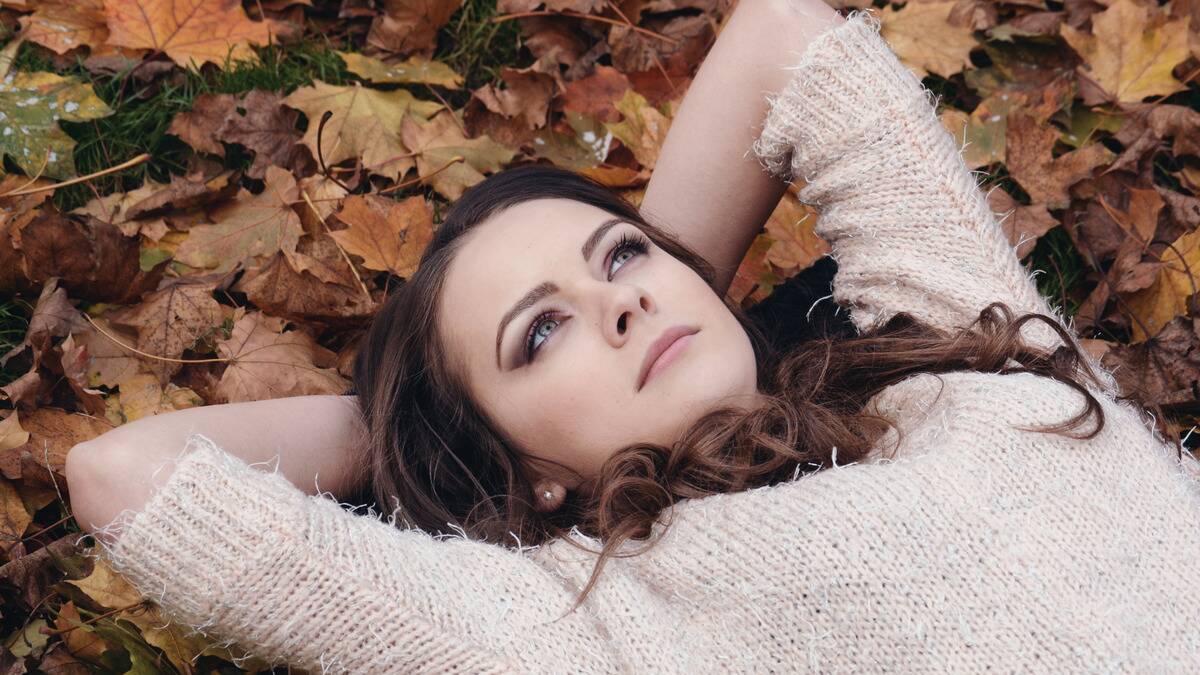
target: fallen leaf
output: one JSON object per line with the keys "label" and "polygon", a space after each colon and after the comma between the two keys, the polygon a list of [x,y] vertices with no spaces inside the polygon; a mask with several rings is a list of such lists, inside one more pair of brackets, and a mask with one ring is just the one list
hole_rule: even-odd
{"label": "fallen leaf", "polygon": [[997,188],[988,192],[987,197],[989,205],[1006,236],[1015,249],[1018,259],[1024,259],[1033,251],[1039,238],[1060,224],[1049,212],[1044,204],[1022,205],[1018,203],[1003,189]]}
{"label": "fallen leaf", "polygon": [[228,61],[253,60],[257,58],[250,45],[265,45],[271,40],[271,32],[268,23],[251,21],[237,0],[104,0],[110,34],[108,44],[135,49],[142,48],[165,53],[176,63],[186,67],[199,67],[205,63],[212,63],[220,67]]}
{"label": "fallen leaf", "polygon": [[225,149],[217,137],[217,131],[237,105],[237,97],[228,94],[205,92],[195,98],[190,109],[176,114],[167,131],[178,137],[197,151],[221,156],[225,156]]}
{"label": "fallen leaf", "polygon": [[1187,313],[1189,300],[1200,288],[1200,230],[1195,230],[1179,238],[1158,257],[1161,265],[1157,279],[1147,288],[1127,297],[1127,304],[1138,320],[1133,322],[1131,344],[1137,344],[1157,335],[1172,320]]}
{"label": "fallen leaf", "polygon": [[234,290],[244,293],[255,306],[265,312],[293,321],[319,325],[344,327],[363,324],[378,308],[375,299],[364,294],[360,283],[351,275],[332,241],[324,236],[305,250],[292,255],[277,254],[259,268],[250,271],[234,286]]}
{"label": "fallen leaf", "polygon": [[662,145],[665,140],[670,127],[670,119],[658,109],[651,106],[643,96],[630,89],[616,105],[623,118],[622,122],[612,123],[605,123],[605,127],[631,151],[639,163],[645,168],[650,170],[654,168]]}
{"label": "fallen leaf", "polygon": [[114,112],[96,96],[91,86],[73,77],[66,77],[47,72],[18,72],[0,80],[0,158],[6,154],[27,174],[66,179],[75,174],[74,155],[75,141],[60,128],[58,121],[79,122],[106,117]]}
{"label": "fallen leaf", "polygon": [[508,118],[521,118],[530,130],[545,126],[550,102],[555,90],[555,82],[551,76],[535,71],[533,67],[522,69],[505,67],[500,70],[500,76],[505,85],[503,89],[487,84],[473,91],[472,96],[480,101],[490,111]]}
{"label": "fallen leaf", "polygon": [[277,167],[268,167],[265,190],[256,195],[242,189],[235,199],[218,207],[210,214],[214,224],[195,226],[190,229],[188,239],[176,250],[175,259],[191,267],[208,268],[213,272],[223,274],[241,265],[250,265],[257,258],[271,255],[278,250],[294,251],[303,231],[293,205],[300,201],[296,182],[290,172]]}
{"label": "fallen leaf", "polygon": [[138,267],[139,243],[137,239],[124,236],[117,227],[88,216],[67,217],[51,212],[44,212],[19,229],[14,237],[14,246],[20,251],[22,267],[25,277],[34,283],[41,284],[51,277],[60,277],[62,286],[72,295],[123,304],[133,301],[146,291],[155,287],[163,271],[144,272]]}
{"label": "fallen leaf", "polygon": [[217,343],[220,356],[231,360],[215,390],[222,403],[281,398],[298,395],[341,394],[351,384],[331,367],[336,360],[336,354],[318,345],[308,333],[300,330],[285,331],[284,320],[258,312],[247,312],[235,321],[231,337]]}
{"label": "fallen leaf", "polygon": [[1009,117],[1006,139],[1007,153],[1007,166],[1011,174],[1027,192],[1034,203],[1040,203],[1051,209],[1065,208],[1070,200],[1068,188],[1077,182],[1090,175],[1095,168],[1111,161],[1114,155],[1101,144],[1092,144],[1056,157],[1051,154],[1059,133],[1056,129],[1039,123],[1032,117],[1023,113],[1017,113]]}
{"label": "fallen leaf", "polygon": [[908,2],[901,10],[897,10],[891,5],[886,6],[878,16],[881,26],[880,33],[905,66],[912,70],[919,79],[931,72],[948,79],[971,65],[969,54],[978,44],[971,28],[954,25],[949,22],[950,14],[957,4],[956,0],[929,2]]}
{"label": "fallen leaf", "polygon": [[1155,336],[1134,345],[1115,345],[1103,355],[1102,365],[1111,372],[1124,392],[1140,392],[1151,404],[1166,405],[1190,403],[1197,399],[1200,380],[1200,340],[1197,336],[1197,320],[1180,316],[1168,321]]}
{"label": "fallen leaf", "polygon": [[301,173],[312,165],[312,159],[303,146],[298,145],[302,136],[295,130],[299,114],[295,111],[284,107],[284,99],[277,94],[260,90],[252,90],[239,100],[223,121],[215,134],[223,141],[243,146],[254,154],[254,162],[245,172],[251,178],[264,178],[268,168],[273,165]]}
{"label": "fallen leaf", "polygon": [[790,191],[785,193],[765,225],[766,232],[773,242],[766,255],[768,261],[781,269],[782,273],[787,276],[808,268],[815,262],[830,252],[830,245],[812,231],[818,219],[818,212],[810,207],[802,203]]}
{"label": "fallen leaf", "polygon": [[163,386],[155,375],[148,373],[138,373],[119,382],[119,392],[118,399],[122,416],[125,422],[131,422],[141,418],[203,405],[204,401],[193,391],[170,382]]}
{"label": "fallen leaf", "polygon": [[436,45],[437,32],[462,5],[462,0],[383,0],[382,11],[371,24],[367,39],[369,45],[382,51],[401,54],[418,53],[427,56],[431,55]]}
{"label": "fallen leaf", "polygon": [[453,89],[460,89],[464,78],[447,65],[441,62],[419,57],[413,57],[404,61],[390,64],[363,54],[337,51],[349,71],[365,79],[375,83],[418,84],[431,84]]}
{"label": "fallen leaf", "polygon": [[407,279],[415,273],[421,255],[433,237],[432,213],[423,196],[413,196],[401,202],[370,195],[364,197],[355,195],[346,199],[337,218],[348,225],[346,229],[330,232],[346,251],[363,259],[363,265],[369,269],[388,272]]}
{"label": "fallen leaf", "polygon": [[[213,296],[214,284],[183,279],[178,279],[147,295],[140,303],[108,313],[108,317],[112,322],[135,329],[137,333],[136,347],[141,352],[166,359],[178,359],[199,340],[213,332],[223,319],[219,306]],[[179,362],[146,359],[142,364],[145,370],[158,376],[158,382],[164,386],[182,366]]]}
{"label": "fallen leaf", "polygon": [[[407,115],[402,122],[401,132],[404,142],[416,155],[416,163],[419,175],[445,197],[452,200],[458,199],[467,188],[483,181],[484,173],[497,172],[516,155],[512,150],[498,144],[487,137],[466,138],[450,112],[443,110],[426,122]],[[451,160],[459,155],[466,160],[451,164]]]}
{"label": "fallen leaf", "polygon": [[317,139],[321,117],[327,111],[333,112],[322,133],[323,157],[327,166],[333,166],[349,159],[362,159],[363,165],[368,171],[394,180],[414,166],[412,154],[401,140],[402,120],[413,114],[423,120],[441,109],[441,104],[418,100],[407,90],[383,91],[366,88],[357,83],[347,86],[336,86],[317,81],[313,86],[298,89],[284,100],[286,104],[304,112],[309,122],[303,141],[315,157],[319,157]]}
{"label": "fallen leaf", "polygon": [[26,39],[46,47],[58,54],[64,54],[70,50],[85,46],[92,47],[94,53],[107,40],[109,33],[107,26],[103,0],[41,0],[32,15],[24,16],[19,19],[22,29],[22,34]]}
{"label": "fallen leaf", "polygon": [[[1153,10],[1132,0],[1116,0],[1103,12],[1092,17],[1093,35],[1066,24],[1061,26],[1061,35],[1084,60],[1078,71],[1080,77],[1094,83],[1095,88],[1081,90],[1085,104],[1093,105],[1105,102],[1136,103],[1150,96],[1165,96],[1187,88],[1171,74],[1174,67],[1189,57],[1188,38],[1188,19],[1172,21],[1155,6]],[[1097,87],[1102,94],[1095,94]]]}
{"label": "fallen leaf", "polygon": [[621,115],[615,105],[624,97],[625,92],[631,88],[630,80],[617,69],[608,66],[598,65],[592,75],[569,83],[557,99],[563,112],[571,112],[593,117],[602,122],[617,122]]}

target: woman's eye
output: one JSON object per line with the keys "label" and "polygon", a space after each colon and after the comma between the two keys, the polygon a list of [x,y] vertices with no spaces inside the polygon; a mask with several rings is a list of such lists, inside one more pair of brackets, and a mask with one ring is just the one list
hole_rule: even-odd
{"label": "woman's eye", "polygon": [[617,270],[630,260],[637,255],[647,253],[649,242],[643,235],[630,235],[626,234],[620,239],[611,251],[608,276],[610,280],[615,273],[612,266],[617,264]]}
{"label": "woman's eye", "polygon": [[540,346],[553,332],[562,321],[545,314],[538,316],[531,325],[526,345],[526,356],[527,360],[532,360]]}

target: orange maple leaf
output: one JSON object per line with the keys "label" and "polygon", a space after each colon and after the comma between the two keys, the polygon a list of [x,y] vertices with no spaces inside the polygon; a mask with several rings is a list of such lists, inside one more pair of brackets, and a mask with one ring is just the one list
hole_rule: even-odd
{"label": "orange maple leaf", "polygon": [[266,45],[272,36],[268,24],[250,20],[237,0],[104,0],[110,34],[108,44],[131,48],[147,48],[166,53],[176,64],[200,66],[207,61],[221,66],[227,60],[252,60],[257,57],[249,45]]}

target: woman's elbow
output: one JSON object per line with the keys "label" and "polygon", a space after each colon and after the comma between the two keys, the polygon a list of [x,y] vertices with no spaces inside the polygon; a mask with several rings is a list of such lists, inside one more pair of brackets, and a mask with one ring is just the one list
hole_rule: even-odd
{"label": "woman's elbow", "polygon": [[130,491],[121,489],[119,476],[124,474],[127,481],[131,477],[120,467],[128,465],[114,449],[93,441],[76,444],[68,452],[65,462],[64,474],[67,482],[71,512],[81,529],[94,534],[107,528],[122,510],[131,507],[126,501]]}

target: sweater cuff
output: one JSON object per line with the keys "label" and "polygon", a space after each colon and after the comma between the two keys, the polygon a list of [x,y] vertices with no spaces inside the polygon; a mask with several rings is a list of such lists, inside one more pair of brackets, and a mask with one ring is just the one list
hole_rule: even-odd
{"label": "sweater cuff", "polygon": [[[284,543],[283,531],[295,531],[293,519],[306,495],[280,474],[257,470],[239,458],[228,453],[202,434],[193,433],[188,439],[173,471],[166,483],[157,489],[140,511],[126,510],[107,529],[120,535],[113,545],[97,536],[103,558],[143,595],[188,625],[201,628],[222,624],[228,608],[242,601],[224,584],[237,585],[245,560],[261,558],[264,552]],[[187,575],[189,569],[205,569],[204,575]]]}
{"label": "sweater cuff", "polygon": [[896,132],[895,128],[903,117],[898,111],[918,109],[936,103],[914,74],[903,65],[879,33],[880,23],[873,14],[857,10],[849,13],[844,21],[820,33],[809,43],[798,64],[789,68],[795,72],[782,92],[767,97],[770,107],[761,133],[752,148],[767,170],[784,181],[800,175],[806,180],[852,148],[864,146]]}

